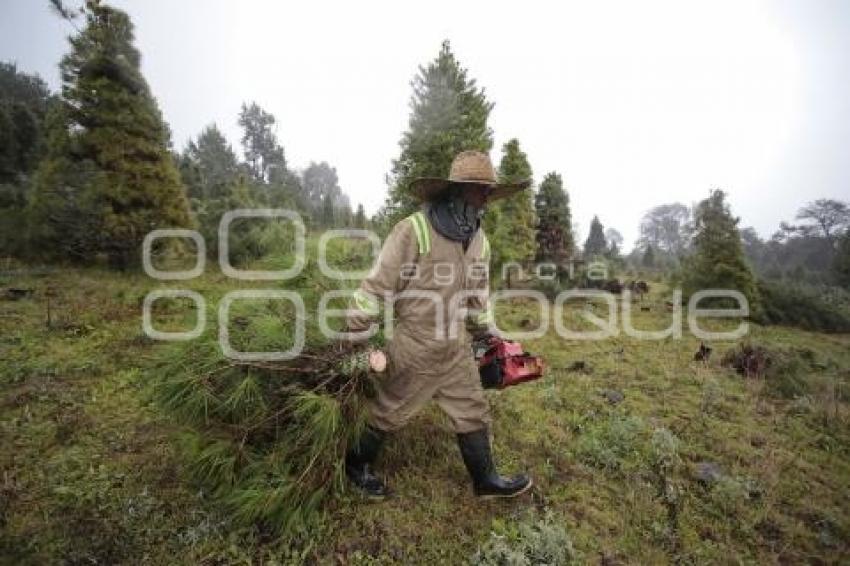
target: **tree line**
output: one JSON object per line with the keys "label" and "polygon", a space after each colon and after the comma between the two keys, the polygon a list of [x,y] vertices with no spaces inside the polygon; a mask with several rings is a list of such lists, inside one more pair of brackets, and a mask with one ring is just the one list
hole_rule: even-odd
{"label": "tree line", "polygon": [[[40,78],[21,72],[11,63],[0,64],[0,175],[3,255],[84,261],[103,255],[117,269],[137,262],[141,240],[153,228],[193,227],[201,232],[215,254],[218,222],[225,211],[237,208],[280,207],[298,209],[312,226],[374,227],[384,232],[419,206],[408,190],[412,179],[422,176],[445,176],[456,153],[471,149],[492,152],[494,135],[488,121],[494,104],[444,41],[435,59],[420,67],[413,79],[408,126],[401,138],[399,155],[392,161],[385,202],[373,219],[367,219],[361,204],[354,213],[347,195],[341,190],[336,170],[327,162],[314,162],[302,171],[292,170],[276,133],[276,117],[254,102],[244,102],[239,112],[241,155],[236,152],[215,124],[208,125],[179,152],[172,151],[170,131],[140,70],[140,54],[134,46],[133,27],[127,13],[93,0],[74,13],[52,0],[60,16],[86,24],[70,40],[70,50],[60,63],[62,91],[52,94]],[[800,281],[846,288],[850,281],[850,215],[847,203],[821,198],[800,209],[796,224],[784,223],[772,238],[764,242],[752,228],[740,228],[723,191],[714,188],[705,199],[690,207],[676,202],[653,207],[640,220],[638,245],[624,256],[622,234],[594,216],[582,246],[572,219],[570,196],[560,172],[550,171],[529,191],[498,201],[488,208],[484,224],[492,245],[494,274],[504,265],[550,262],[563,267],[558,285],[582,284],[563,277],[570,262],[604,261],[613,273],[646,271],[667,276],[690,290],[709,285],[740,289],[758,306],[760,281]],[[264,256],[285,234],[273,223],[245,223],[234,227],[230,244],[234,262]],[[531,161],[519,139],[512,138],[502,145],[497,174],[505,182],[534,177]]]}
{"label": "tree line", "polygon": [[[0,254],[31,259],[89,262],[101,256],[119,270],[138,264],[141,243],[147,233],[156,228],[196,228],[204,235],[211,253],[215,253],[216,233],[222,212],[236,208],[285,207],[298,209],[311,225],[366,227],[367,221],[362,204],[353,213],[349,197],[341,190],[336,171],[328,162],[314,162],[301,172],[291,170],[275,131],[276,118],[254,102],[243,103],[237,120],[242,131],[242,157],[238,156],[215,124],[209,125],[180,152],[173,151],[170,130],[140,69],[141,55],[134,45],[133,26],[127,13],[95,0],[74,11],[55,0],[51,3],[60,16],[72,22],[79,31],[69,38],[70,50],[60,61],[61,91],[53,94],[41,78],[19,71],[13,63],[0,63],[0,219]],[[270,250],[280,226],[245,224],[234,226],[232,248],[234,262],[258,257]]]}
{"label": "tree line", "polygon": [[[696,290],[714,288],[739,290],[747,299],[753,318],[768,322],[780,322],[827,330],[850,330],[850,225],[847,203],[826,199],[815,200],[799,210],[797,226],[783,223],[779,232],[764,243],[752,228],[739,228],[740,219],[732,213],[725,190],[711,188],[706,198],[691,206],[676,202],[652,207],[640,220],[638,243],[628,255],[622,255],[623,237],[617,229],[606,226],[594,215],[582,247],[578,242],[570,208],[570,197],[559,171],[546,173],[533,193],[517,195],[497,202],[488,209],[484,224],[493,248],[492,268],[497,274],[506,263],[552,262],[562,268],[554,285],[559,288],[587,284],[580,269],[576,278],[572,263],[604,262],[611,274],[628,271],[633,277],[643,275],[664,279],[682,288],[685,300]],[[493,148],[493,132],[487,122],[494,104],[456,58],[447,40],[434,61],[420,67],[413,80],[408,127],[401,137],[399,155],[392,163],[387,197],[376,218],[376,225],[386,231],[418,206],[407,188],[416,176],[444,176],[457,152],[472,149],[490,152]],[[504,182],[533,177],[532,165],[518,138],[503,144],[497,173]],[[835,291],[827,293],[798,286],[800,279],[810,280]]]}

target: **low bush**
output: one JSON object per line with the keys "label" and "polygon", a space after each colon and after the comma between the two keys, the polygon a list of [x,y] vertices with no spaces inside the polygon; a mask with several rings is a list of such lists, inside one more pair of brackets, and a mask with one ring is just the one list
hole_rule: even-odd
{"label": "low bush", "polygon": [[770,282],[762,280],[758,285],[762,301],[762,312],[757,321],[766,324],[786,325],[813,331],[832,332],[850,332],[850,294],[838,288],[818,287],[801,284],[790,284],[786,282]]}
{"label": "low bush", "polygon": [[497,523],[488,540],[472,557],[471,563],[476,566],[531,566],[535,565],[558,566],[578,563],[579,558],[573,547],[571,538],[561,523],[549,512],[542,517],[530,516],[515,524]]}
{"label": "low bush", "polygon": [[584,463],[597,468],[614,471],[622,469],[631,462],[639,460],[639,456],[645,449],[647,429],[643,421],[638,417],[613,414],[603,421],[591,424],[579,438],[576,448],[576,455]]}
{"label": "low bush", "polygon": [[815,378],[830,366],[822,360],[811,350],[802,348],[768,348],[762,345],[750,343],[743,343],[736,348],[727,351],[721,361],[721,365],[735,370],[740,375],[750,378],[761,378],[765,379],[767,392],[779,398],[792,399],[808,394],[812,391]]}

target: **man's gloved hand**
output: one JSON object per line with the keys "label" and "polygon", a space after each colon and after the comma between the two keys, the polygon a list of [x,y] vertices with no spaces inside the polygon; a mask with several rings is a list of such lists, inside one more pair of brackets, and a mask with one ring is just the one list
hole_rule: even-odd
{"label": "man's gloved hand", "polygon": [[477,343],[486,344],[491,344],[502,339],[498,332],[494,330],[489,329],[476,333],[473,337],[473,341]]}
{"label": "man's gloved hand", "polygon": [[487,330],[476,333],[472,338],[472,348],[475,359],[479,359],[483,356],[495,345],[502,339],[498,333],[488,330]]}

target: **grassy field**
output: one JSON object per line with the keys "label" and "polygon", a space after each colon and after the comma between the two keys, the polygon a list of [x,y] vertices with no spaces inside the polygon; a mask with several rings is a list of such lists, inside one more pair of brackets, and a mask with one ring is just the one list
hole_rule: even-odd
{"label": "grassy field", "polygon": [[[68,563],[233,564],[263,563],[416,564],[499,563],[497,557],[557,554],[578,563],[620,564],[691,563],[846,563],[850,558],[850,337],[752,325],[747,339],[781,354],[784,363],[764,378],[746,379],[721,366],[720,358],[737,343],[715,343],[709,363],[692,361],[699,342],[686,331],[682,340],[640,341],[623,336],[600,341],[565,341],[552,333],[524,345],[545,357],[551,368],[544,380],[490,395],[495,419],[496,456],[503,471],[530,469],[537,484],[530,495],[506,502],[479,502],[472,496],[454,439],[444,418],[433,406],[390,440],[380,466],[397,496],[383,503],[368,503],[351,491],[329,500],[325,520],[307,539],[277,541],[259,531],[234,528],[201,488],[188,482],[179,448],[182,431],[145,400],[151,369],[163,346],[141,332],[141,300],[157,284],[142,274],[120,274],[94,269],[63,269],[41,273],[30,270],[0,276],[0,287],[32,288],[33,295],[0,303],[0,562],[14,564]],[[645,329],[666,327],[669,317],[660,290],[644,300],[651,310],[635,312],[635,325]],[[183,284],[213,301],[237,284],[210,273]],[[516,304],[500,309],[497,320],[506,327],[532,326],[537,318],[530,304]],[[191,327],[194,315],[172,303],[156,313],[158,328]],[[575,306],[565,315],[574,323],[582,306]]]}

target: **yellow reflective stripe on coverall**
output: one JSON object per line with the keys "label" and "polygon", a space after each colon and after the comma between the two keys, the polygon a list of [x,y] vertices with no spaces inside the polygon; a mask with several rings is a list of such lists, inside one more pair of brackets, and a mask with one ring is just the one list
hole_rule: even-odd
{"label": "yellow reflective stripe on coverall", "polygon": [[367,294],[360,289],[358,289],[353,294],[356,307],[367,315],[372,316],[377,316],[379,313],[379,306],[377,300],[373,297]]}

